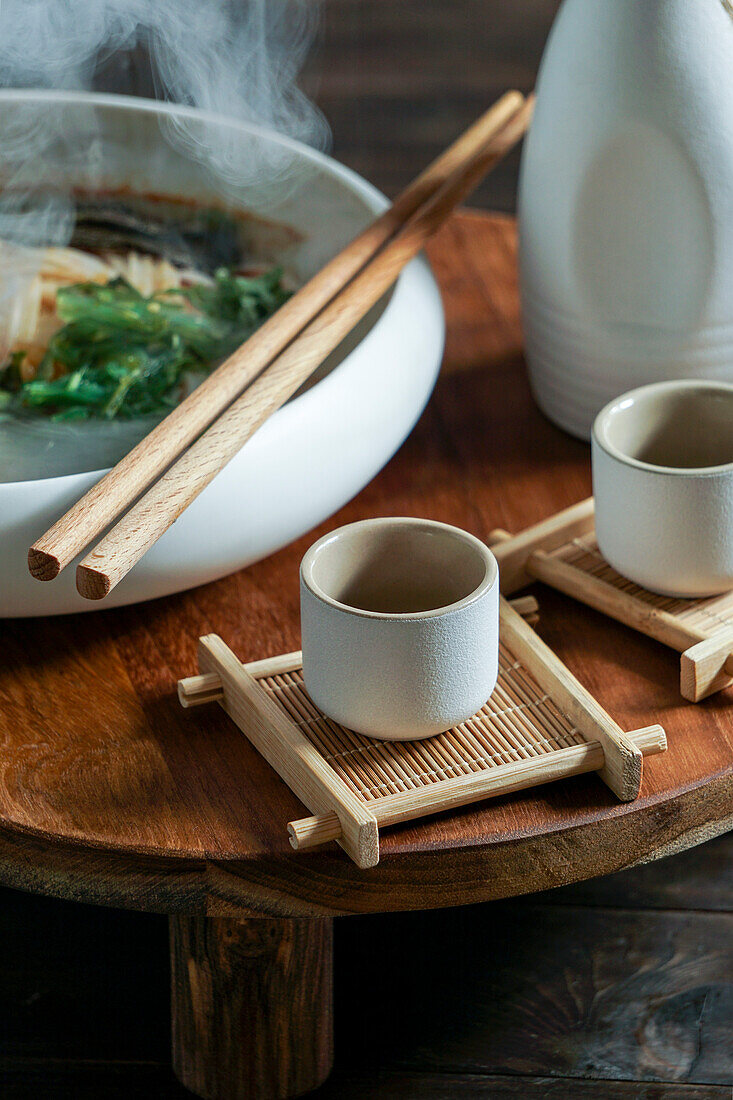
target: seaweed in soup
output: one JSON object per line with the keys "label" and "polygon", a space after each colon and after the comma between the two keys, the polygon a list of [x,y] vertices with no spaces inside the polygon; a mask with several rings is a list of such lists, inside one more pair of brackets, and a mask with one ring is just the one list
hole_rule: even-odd
{"label": "seaweed in soup", "polygon": [[134,250],[159,256],[180,267],[189,267],[210,275],[222,267],[236,268],[244,263],[237,219],[219,209],[184,208],[176,217],[165,217],[155,212],[152,202],[146,207],[109,196],[88,196],[77,199],[75,223],[70,244],[91,252]]}
{"label": "seaweed in soup", "polygon": [[163,414],[182,400],[191,377],[205,375],[251,335],[289,297],[280,267],[244,271],[248,265],[241,224],[225,212],[172,203],[151,210],[151,203],[125,201],[111,195],[78,199],[76,227],[70,248],[40,250],[39,271],[21,312],[23,325],[0,372],[0,408],[11,414],[50,416],[53,420],[128,419]]}

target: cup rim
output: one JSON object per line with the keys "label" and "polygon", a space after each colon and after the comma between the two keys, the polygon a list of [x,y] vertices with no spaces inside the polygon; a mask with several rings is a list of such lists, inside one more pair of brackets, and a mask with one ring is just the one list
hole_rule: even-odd
{"label": "cup rim", "polygon": [[644,471],[677,477],[693,477],[716,476],[722,474],[733,474],[733,460],[722,464],[697,467],[685,467],[661,465],[647,462],[625,453],[608,440],[607,429],[610,417],[626,404],[631,405],[635,399],[649,393],[680,392],[691,390],[724,393],[733,400],[733,383],[701,379],[677,379],[645,385],[623,393],[606,404],[597,415],[593,423],[591,436],[592,442],[617,462]]}
{"label": "cup rim", "polygon": [[[461,528],[441,522],[417,517],[376,517],[350,523],[337,528],[318,539],[306,552],[301,562],[300,571],[301,582],[315,598],[338,611],[366,619],[401,622],[406,622],[441,617],[457,612],[474,603],[498,583],[499,570],[497,561],[490,549],[483,541]],[[389,528],[408,527],[447,534],[475,550],[484,563],[484,575],[481,581],[474,589],[461,599],[439,607],[417,612],[381,612],[355,607],[337,600],[317,584],[312,572],[317,557],[324,547],[344,537],[346,533],[360,527],[369,527],[376,531]]]}

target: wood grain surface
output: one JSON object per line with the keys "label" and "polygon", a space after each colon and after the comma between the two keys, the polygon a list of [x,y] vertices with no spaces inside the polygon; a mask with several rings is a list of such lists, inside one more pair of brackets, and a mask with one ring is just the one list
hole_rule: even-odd
{"label": "wood grain surface", "polygon": [[182,711],[175,695],[176,680],[195,672],[197,637],[215,631],[246,661],[298,648],[298,562],[308,544],[332,526],[374,514],[423,515],[457,524],[485,537],[495,526],[515,531],[589,495],[589,449],[548,424],[532,404],[521,354],[514,221],[467,212],[454,218],[429,248],[444,293],[449,326],[444,376],[416,430],[393,461],[353,502],[327,524],[269,560],[212,585],[137,607],[68,618],[4,622],[0,628],[3,658],[0,670],[0,876],[9,885],[140,909],[218,913],[323,914],[436,907],[538,890],[610,872],[690,846],[725,830],[733,823],[733,739],[729,691],[694,707],[679,700],[677,654],[542,587],[542,635],[624,729],[660,722],[668,733],[669,751],[645,763],[641,796],[632,804],[619,804],[596,777],[585,777],[385,832],[379,868],[361,872],[336,848],[293,854],[284,825],[305,810],[217,707]]}
{"label": "wood grain surface", "polygon": [[[532,90],[543,46],[561,0],[491,0],[491,4],[475,0],[323,0],[320,42],[312,52],[305,69],[305,87],[323,110],[332,128],[334,155],[392,195],[407,182],[411,165],[425,163],[506,87],[516,87],[526,93]],[[486,209],[514,209],[519,156],[515,153],[482,185],[473,201]],[[111,72],[98,86],[120,89]],[[149,82],[138,84],[140,94],[150,94]]]}
{"label": "wood grain surface", "polygon": [[[730,1086],[733,1079],[733,1047],[729,1040],[733,1001],[731,913],[628,912],[620,908],[580,908],[537,903],[531,898],[522,907],[514,902],[472,907],[453,912],[405,914],[389,919],[389,935],[381,937],[378,956],[380,971],[400,974],[388,1000],[370,979],[375,967],[375,952],[354,952],[347,965],[350,987],[362,990],[361,1019],[372,1019],[371,1038],[382,1064],[401,1070],[582,1078]],[[361,1052],[357,1029],[337,1032],[338,1059],[345,1065],[358,1066]],[[375,936],[374,918],[341,922],[341,937],[356,937],[355,925]]]}
{"label": "wood grain surface", "polygon": [[269,919],[239,920],[174,916],[170,922],[171,947],[173,1066],[180,1081],[197,1096],[210,1100],[229,1100],[240,1097],[255,1098],[296,1097],[321,1085],[330,1072],[333,1059],[332,991],[333,923],[330,919]]}
{"label": "wood grain surface", "polygon": [[[390,1071],[344,1072],[311,1095],[309,1100],[463,1100],[730,1100],[730,1088],[723,1086],[693,1086],[673,1084],[640,1084],[636,1082],[591,1081],[542,1077],[486,1076]],[[44,1063],[25,1063],[7,1066],[3,1078],[6,1100],[71,1100],[150,1100],[190,1100],[191,1094],[180,1085],[164,1067],[147,1063],[128,1064],[63,1063],[54,1068],[52,1077]]]}

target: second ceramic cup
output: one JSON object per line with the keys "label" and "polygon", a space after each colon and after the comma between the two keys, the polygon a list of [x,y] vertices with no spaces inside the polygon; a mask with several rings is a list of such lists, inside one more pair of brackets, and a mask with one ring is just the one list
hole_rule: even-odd
{"label": "second ceramic cup", "polygon": [[595,421],[592,439],[593,482],[598,545],[607,561],[622,575],[654,592],[675,597],[705,597],[733,589],[733,383],[680,380],[647,385],[623,395],[602,409]]}
{"label": "second ceramic cup", "polygon": [[404,740],[432,736],[468,719],[485,703],[496,683],[498,667],[498,568],[492,552],[477,538],[453,526],[414,518],[380,518],[347,525],[323,537],[308,550],[301,564],[301,620],[304,680],[310,697],[323,712],[345,727],[379,739]]}

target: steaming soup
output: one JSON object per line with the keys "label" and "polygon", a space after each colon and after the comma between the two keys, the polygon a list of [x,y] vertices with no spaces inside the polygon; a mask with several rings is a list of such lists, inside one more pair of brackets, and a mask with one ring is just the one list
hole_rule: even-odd
{"label": "steaming soup", "polygon": [[113,464],[287,299],[292,280],[262,257],[285,252],[298,238],[292,230],[256,219],[182,202],[135,196],[78,194],[74,232],[67,248],[16,249],[5,244],[6,269],[15,274],[10,305],[3,318],[5,354],[0,365],[0,473],[18,481]]}

